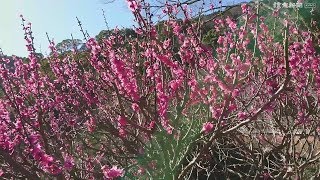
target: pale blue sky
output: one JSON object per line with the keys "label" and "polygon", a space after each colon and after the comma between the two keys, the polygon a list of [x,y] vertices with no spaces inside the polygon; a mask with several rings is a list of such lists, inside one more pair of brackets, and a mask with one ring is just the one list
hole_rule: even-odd
{"label": "pale blue sky", "polygon": [[23,14],[26,20],[31,22],[35,38],[35,46],[38,52],[40,52],[40,45],[43,55],[47,52],[48,43],[45,32],[48,32],[49,36],[57,43],[64,39],[71,38],[71,32],[75,38],[83,39],[76,20],[76,15],[83,24],[83,28],[88,31],[89,35],[95,37],[102,29],[106,29],[102,14],[102,9],[104,9],[108,23],[113,28],[117,25],[120,27],[124,26],[127,27],[133,25],[133,17],[127,7],[124,0],[117,0],[116,3],[106,4],[105,5],[104,0],[0,0],[0,46],[5,54],[10,55],[14,54],[21,56],[25,56],[27,55],[21,23],[20,14]]}
{"label": "pale blue sky", "polygon": [[[98,34],[101,30],[106,29],[102,14],[102,9],[104,9],[108,23],[110,28],[119,27],[132,27],[133,21],[133,16],[129,10],[125,1],[126,0],[117,0],[113,3],[107,4],[104,2],[107,0],[0,0],[0,46],[5,54],[10,55],[14,54],[20,56],[27,56],[27,52],[25,47],[24,34],[21,25],[20,13],[24,16],[26,20],[32,23],[32,27],[35,40],[35,48],[44,55],[48,54],[48,42],[46,36],[47,31],[51,39],[53,38],[56,44],[65,39],[71,39],[71,32],[74,38],[83,39],[83,37],[81,33],[76,20],[76,16],[81,20],[84,29],[88,31],[89,35],[93,37]],[[223,0],[223,4],[231,4],[240,0]],[[215,3],[219,2],[217,0],[208,0]]]}

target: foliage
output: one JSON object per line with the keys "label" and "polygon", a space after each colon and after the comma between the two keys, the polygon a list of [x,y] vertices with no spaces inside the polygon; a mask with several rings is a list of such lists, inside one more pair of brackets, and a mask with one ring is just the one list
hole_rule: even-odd
{"label": "foliage", "polygon": [[66,39],[56,45],[56,47],[55,47],[59,53],[62,53],[69,52],[74,49],[76,50],[80,48],[78,47],[81,46],[82,42],[80,39]]}

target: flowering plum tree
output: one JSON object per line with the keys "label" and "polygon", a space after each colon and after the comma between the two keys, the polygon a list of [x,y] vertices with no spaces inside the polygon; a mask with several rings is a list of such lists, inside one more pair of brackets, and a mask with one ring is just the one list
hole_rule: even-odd
{"label": "flowering plum tree", "polygon": [[[242,4],[243,23],[239,24],[230,18],[223,19],[213,18],[214,30],[224,32],[217,40],[217,47],[213,48],[202,43],[202,31],[203,21],[193,21],[191,12],[185,4],[177,3],[164,5],[162,15],[167,17],[161,29],[157,30],[150,12],[150,5],[144,1],[128,0],[128,4],[139,26],[135,29],[138,37],[126,37],[116,32],[99,42],[92,38],[86,42],[88,52],[75,52],[60,57],[53,41],[49,43],[53,54],[48,59],[50,67],[47,73],[41,71],[41,60],[35,54],[31,24],[24,25],[25,34],[29,55],[27,63],[16,57],[13,71],[7,68],[8,61],[3,58],[0,67],[0,74],[2,94],[0,101],[0,158],[1,176],[5,178],[50,179],[98,179],[133,178],[178,179],[199,178],[201,174],[209,178],[219,174],[226,177],[241,178],[303,178],[308,172],[314,177],[319,177],[319,163],[320,153],[318,137],[319,130],[318,109],[320,81],[320,57],[315,50],[315,33],[301,31],[292,18],[281,16],[281,12],[275,11],[272,17],[283,24],[281,27],[269,27],[259,13],[262,3],[256,7],[246,4]],[[273,35],[275,31],[282,32],[282,42],[276,41]],[[184,13],[184,20],[174,18],[180,13]]]}

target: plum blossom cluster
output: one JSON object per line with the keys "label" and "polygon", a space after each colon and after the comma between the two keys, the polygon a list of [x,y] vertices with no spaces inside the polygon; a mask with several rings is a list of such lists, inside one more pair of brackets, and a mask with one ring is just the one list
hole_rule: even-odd
{"label": "plum blossom cluster", "polygon": [[[86,43],[88,52],[75,52],[62,56],[58,54],[53,41],[50,45],[52,55],[43,59],[36,57],[30,23],[25,27],[27,48],[30,55],[26,61],[14,56],[14,68],[9,68],[10,61],[3,58],[0,65],[1,92],[0,107],[0,156],[5,157],[1,162],[1,174],[19,178],[40,179],[52,178],[97,179],[114,179],[131,173],[143,177],[147,174],[157,174],[160,162],[148,159],[149,147],[160,132],[172,140],[166,142],[181,146],[178,140],[195,139],[205,143],[199,153],[189,165],[184,165],[192,148],[193,142],[186,145],[178,155],[165,154],[171,159],[164,162],[167,171],[181,179],[191,171],[194,164],[204,157],[203,152],[209,152],[208,145],[218,138],[233,134],[241,134],[241,128],[250,128],[254,126],[275,127],[283,131],[291,127],[281,124],[277,110],[281,109],[281,117],[286,115],[288,123],[293,127],[317,129],[320,125],[316,122],[320,90],[320,56],[316,53],[311,32],[300,31],[292,21],[286,20],[283,41],[277,43],[263,17],[258,17],[249,5],[242,5],[244,25],[239,26],[232,18],[212,20],[213,30],[221,35],[211,40],[216,42],[215,48],[202,42],[201,22],[192,21],[189,8],[181,4],[165,5],[162,15],[169,18],[163,22],[163,28],[157,30],[156,26],[149,18],[143,18],[142,6],[145,2],[128,0],[128,4],[138,23],[137,38],[128,38],[117,32],[99,42],[92,37]],[[145,155],[148,162],[139,164],[138,157]],[[129,167],[139,167],[139,173],[132,173]],[[184,19],[180,21],[175,18],[178,13],[184,14]],[[43,62],[48,62],[49,70],[44,71]],[[249,47],[254,41],[254,48]]]}

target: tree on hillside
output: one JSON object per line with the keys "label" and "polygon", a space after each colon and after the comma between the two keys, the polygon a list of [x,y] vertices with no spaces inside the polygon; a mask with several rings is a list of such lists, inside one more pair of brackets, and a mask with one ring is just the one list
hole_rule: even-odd
{"label": "tree on hillside", "polygon": [[62,41],[56,45],[56,48],[59,53],[64,53],[70,51],[74,49],[76,49],[76,50],[80,48],[79,46],[83,45],[82,40],[78,39],[66,39]]}

